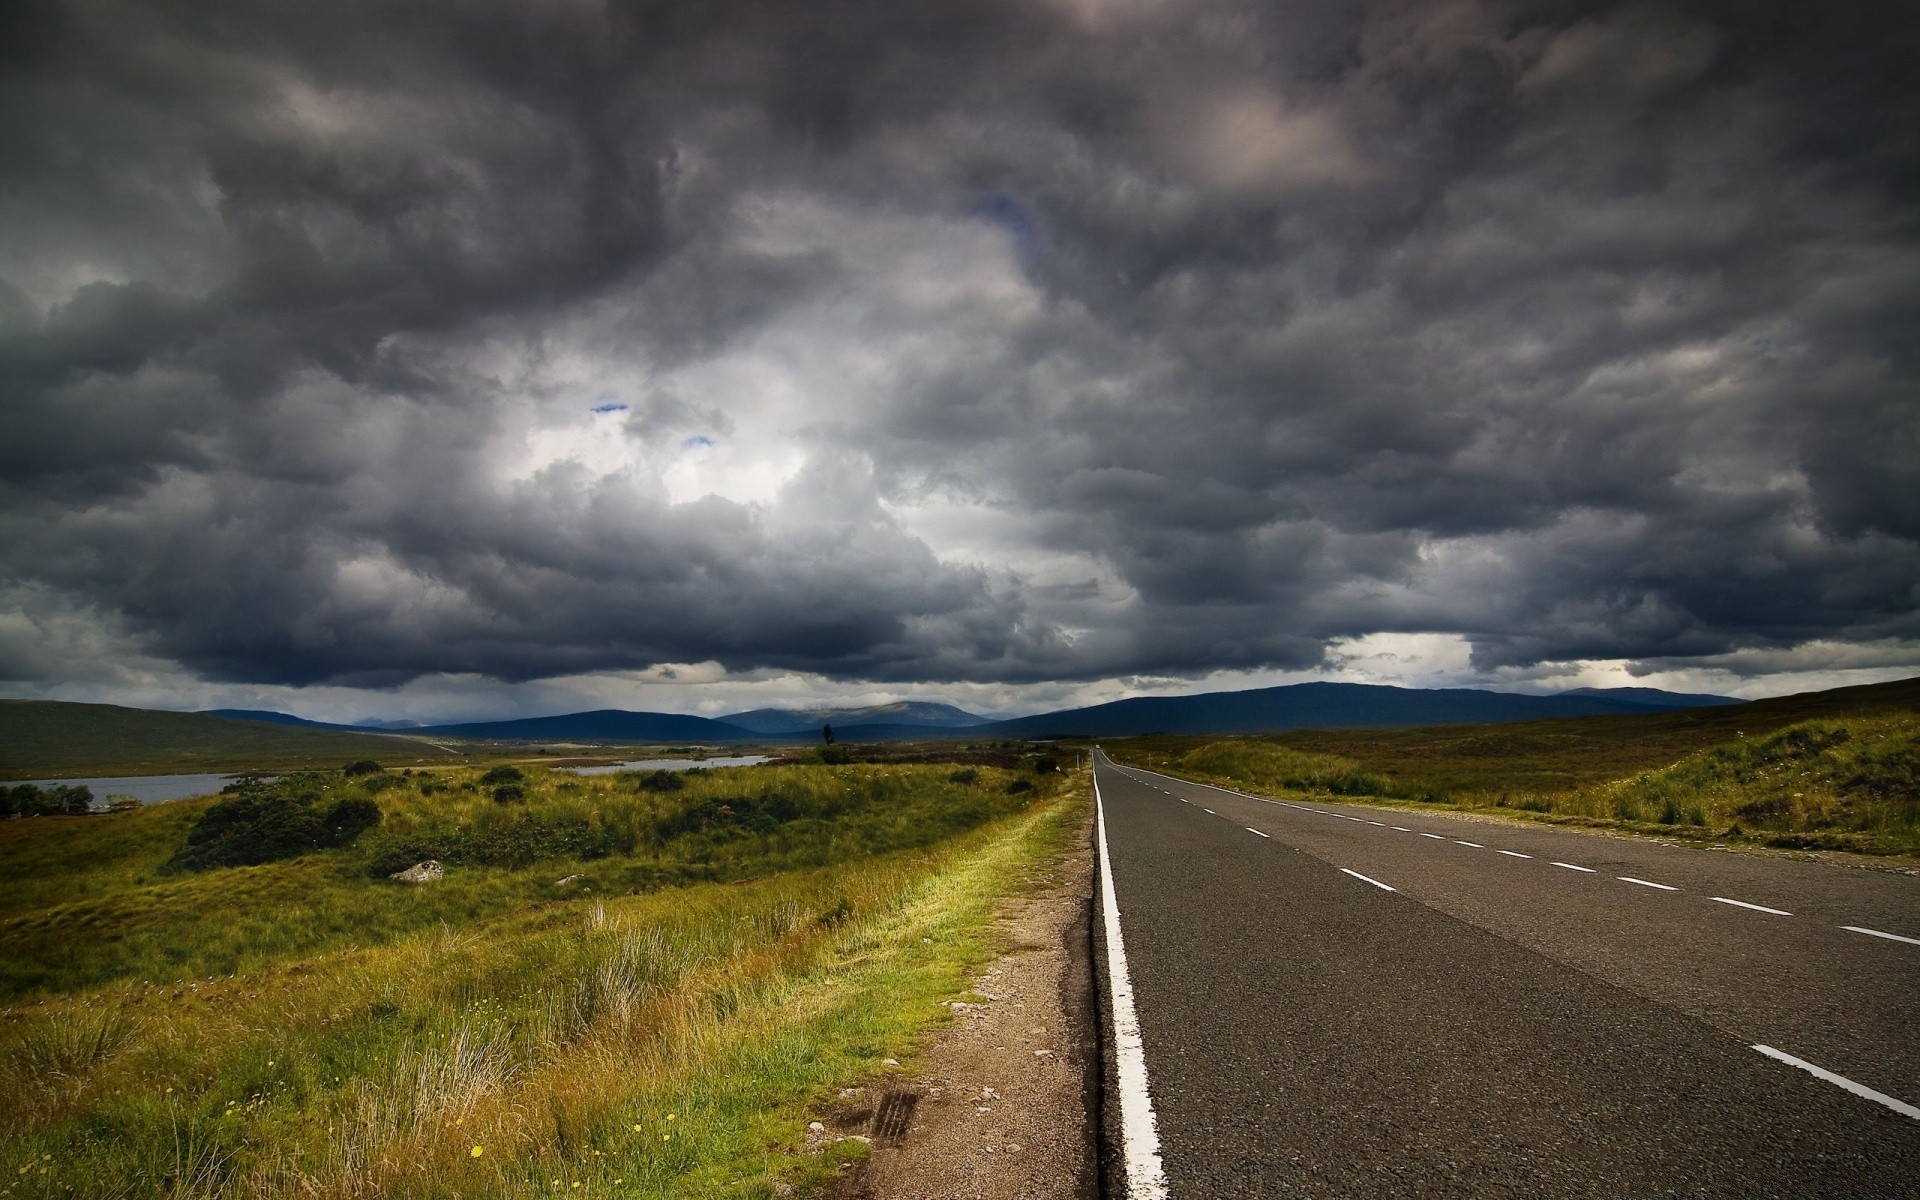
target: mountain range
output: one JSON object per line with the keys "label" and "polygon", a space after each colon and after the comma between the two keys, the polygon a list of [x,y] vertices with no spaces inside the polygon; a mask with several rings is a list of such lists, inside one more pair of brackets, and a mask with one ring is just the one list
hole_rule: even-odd
{"label": "mountain range", "polygon": [[[913,701],[855,708],[755,709],[718,718],[612,709],[521,719],[385,728],[406,734],[497,741],[677,742],[812,741],[831,723],[839,740],[871,741],[1202,733],[1253,733],[1317,727],[1389,727],[1491,722],[1656,711],[1740,703],[1728,697],[1668,692],[1650,688],[1578,689],[1543,696],[1472,689],[1418,689],[1351,683],[1307,683],[1248,690],[1165,697],[1141,697],[1005,720],[992,720],[943,703]],[[336,725],[260,710],[214,710],[207,715],[239,720],[364,733],[371,727]]]}

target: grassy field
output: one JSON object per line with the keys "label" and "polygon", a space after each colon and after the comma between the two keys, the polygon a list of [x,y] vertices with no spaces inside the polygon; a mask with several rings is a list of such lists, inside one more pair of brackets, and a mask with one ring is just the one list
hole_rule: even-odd
{"label": "grassy field", "polygon": [[1223,784],[1259,790],[1507,813],[1541,819],[1792,848],[1828,848],[1880,854],[1920,854],[1920,681],[1904,681],[1717,708],[1657,714],[1399,730],[1296,731],[1269,737],[1218,740],[1158,738],[1111,743],[1105,748],[1117,758]]}
{"label": "grassy field", "polygon": [[[293,785],[372,795],[387,815],[353,846],[256,866],[182,872],[166,865],[210,800],[109,816],[20,820],[0,824],[1,944],[13,1005],[0,1012],[0,1196],[760,1196],[831,1173],[832,1157],[798,1152],[808,1107],[906,1055],[992,947],[991,912],[1060,851],[1081,800],[1063,776],[930,765],[767,766],[696,774],[680,791],[642,791],[632,775],[585,779],[530,771],[503,804],[472,768],[355,780],[331,772]],[[376,877],[390,859],[426,845],[449,865],[441,881],[412,887]]]}
{"label": "grassy field", "polygon": [[197,714],[161,712],[107,705],[0,699],[0,780],[256,770],[274,771],[341,765],[366,757],[388,761],[435,761],[457,756],[423,740],[375,734],[359,734],[231,720]]}

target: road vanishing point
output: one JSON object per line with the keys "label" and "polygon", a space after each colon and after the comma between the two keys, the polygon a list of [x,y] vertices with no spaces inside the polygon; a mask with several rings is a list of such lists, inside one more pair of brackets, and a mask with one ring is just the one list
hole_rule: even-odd
{"label": "road vanishing point", "polygon": [[1117,764],[1094,752],[1101,910],[1095,922],[1107,1061],[1103,1146],[1109,1194],[1145,1199],[1302,1196],[1920,1196],[1920,880],[1912,876],[1399,810],[1252,797]]}

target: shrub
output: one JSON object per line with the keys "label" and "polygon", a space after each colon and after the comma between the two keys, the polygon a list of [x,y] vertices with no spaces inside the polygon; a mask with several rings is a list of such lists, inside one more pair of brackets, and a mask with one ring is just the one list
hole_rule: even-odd
{"label": "shrub", "polygon": [[380,821],[381,811],[375,802],[365,797],[344,797],[322,810],[310,776],[293,776],[273,786],[253,781],[210,806],[189,830],[185,844],[164,865],[168,871],[185,871],[274,862],[318,850],[348,846]]}
{"label": "shrub", "polygon": [[1037,774],[1045,774],[1054,772],[1058,770],[1058,762],[1054,757],[1042,755],[1036,758],[1033,763],[1033,772]]}
{"label": "shrub", "polygon": [[853,761],[852,752],[844,746],[836,745],[823,745],[812,750],[808,757],[813,761],[824,764],[837,765],[849,764]]}
{"label": "shrub", "polygon": [[377,762],[370,760],[360,760],[349,764],[342,769],[342,773],[349,777],[381,773],[385,769]]}
{"label": "shrub", "polygon": [[524,773],[518,768],[509,764],[503,764],[488,770],[480,779],[480,783],[487,786],[518,783],[524,780]]}
{"label": "shrub", "polygon": [[19,784],[10,789],[0,788],[5,797],[0,803],[0,815],[38,816],[43,815],[84,815],[90,811],[93,795],[90,789],[84,785],[50,785],[42,789],[31,784]]}
{"label": "shrub", "polygon": [[1033,790],[1034,786],[1030,780],[1022,778],[1013,780],[1006,788],[1007,794],[1019,794]]}
{"label": "shrub", "polygon": [[677,772],[661,769],[652,772],[641,777],[638,783],[638,789],[642,791],[661,793],[678,791],[686,787],[685,782]]}
{"label": "shrub", "polygon": [[971,768],[964,768],[953,772],[948,777],[948,782],[964,785],[972,785],[978,780],[978,772]]}
{"label": "shrub", "polygon": [[492,797],[496,803],[505,804],[521,801],[525,798],[525,790],[519,783],[505,783],[493,789]]}

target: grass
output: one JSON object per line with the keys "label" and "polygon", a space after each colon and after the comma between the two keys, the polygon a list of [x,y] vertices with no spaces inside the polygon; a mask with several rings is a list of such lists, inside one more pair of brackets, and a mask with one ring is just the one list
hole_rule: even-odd
{"label": "grass", "polygon": [[1124,759],[1236,787],[1516,815],[1528,818],[1782,847],[1903,855],[1920,854],[1920,685],[1905,681],[1723,708],[1660,714],[1402,730],[1296,731],[1271,737],[1206,741],[1166,738],[1132,740],[1107,747]]}
{"label": "grass", "polygon": [[[800,848],[757,832],[763,854],[724,860],[760,873],[732,881],[555,899],[552,861],[536,873],[484,865],[454,867],[441,894],[467,889],[477,915],[379,928],[300,949],[272,939],[238,974],[92,985],[68,978],[44,1000],[7,1009],[0,1023],[0,1194],[43,1196],[772,1196],[780,1180],[802,1185],[832,1174],[832,1159],[799,1152],[806,1111],[840,1086],[872,1078],[886,1057],[902,1058],[991,951],[993,909],[1063,845],[1080,803],[1056,775],[1035,791],[981,808],[970,829],[938,824],[912,848],[882,850],[893,824],[851,805],[811,840],[820,865],[799,865]],[[427,900],[436,887],[406,889],[345,870],[377,849],[370,846],[128,888],[132,891],[281,875],[281,883],[241,906],[283,911],[314,886],[328,905],[363,885],[403,906]],[[802,790],[786,772],[818,772],[813,789],[872,795],[924,817],[964,799],[936,768],[757,768],[770,785]],[[237,911],[217,891],[169,900],[210,920]],[[719,771],[670,798],[740,789]],[[530,809],[566,781],[531,777]],[[421,803],[415,818],[455,819],[442,805]]]}
{"label": "grass", "polygon": [[0,699],[0,780],[261,770],[273,771],[342,765],[357,759],[428,761],[455,758],[453,752],[420,739],[376,734],[361,734],[232,720],[196,714],[150,711],[110,705]]}

